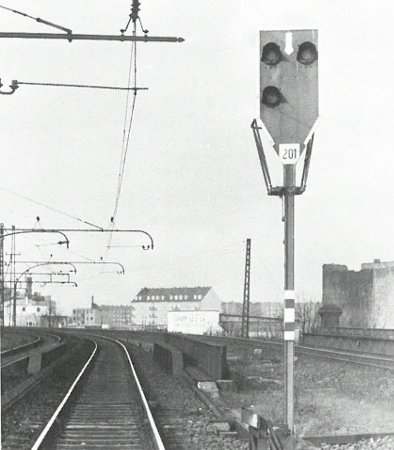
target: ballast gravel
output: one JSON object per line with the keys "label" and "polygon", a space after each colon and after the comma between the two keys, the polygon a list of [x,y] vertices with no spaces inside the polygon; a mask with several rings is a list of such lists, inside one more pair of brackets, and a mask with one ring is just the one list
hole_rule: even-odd
{"label": "ballast gravel", "polygon": [[381,438],[375,439],[363,440],[353,444],[343,445],[323,445],[317,448],[324,450],[374,450],[378,449],[383,450],[394,450],[394,437],[387,436]]}
{"label": "ballast gravel", "polygon": [[[163,412],[168,416],[167,422],[178,424],[177,428],[170,427],[171,434],[182,432],[180,439],[176,444],[165,446],[170,449],[201,450],[245,450],[249,448],[247,442],[239,440],[233,437],[218,434],[214,425],[216,418],[206,405],[199,400],[190,388],[181,383],[177,378],[167,374],[153,361],[152,354],[132,345],[127,345],[134,357],[137,372],[144,389],[148,394],[153,414],[158,423],[163,422]],[[159,431],[163,433],[163,425]]]}
{"label": "ballast gravel", "polygon": [[[296,394],[295,399],[297,436],[314,435],[372,433],[394,432],[394,377],[392,372],[333,361],[300,356],[295,365],[295,376]],[[284,404],[283,386],[284,370],[279,353],[267,351],[251,358],[236,358],[230,363],[230,367],[240,389],[239,393],[223,392],[221,400],[230,408],[238,411],[242,406],[250,407],[273,421],[283,422]],[[203,427],[200,419],[186,426],[186,434],[192,436],[190,449],[248,449],[248,443],[234,440],[207,439],[199,433],[213,433],[209,422],[213,415],[200,404],[199,408],[203,408]],[[380,438],[364,440],[353,444],[341,445],[313,444],[300,440],[297,445],[297,450],[368,450],[373,449],[394,450],[394,436],[388,436]],[[178,397],[169,401],[181,405],[183,398],[190,398],[190,391],[184,392],[171,376],[164,375],[163,382],[170,391],[163,391],[163,400],[168,395]],[[192,393],[192,398],[187,402],[197,402]],[[268,382],[269,378],[277,380],[273,383]],[[270,360],[273,364],[263,364]]]}

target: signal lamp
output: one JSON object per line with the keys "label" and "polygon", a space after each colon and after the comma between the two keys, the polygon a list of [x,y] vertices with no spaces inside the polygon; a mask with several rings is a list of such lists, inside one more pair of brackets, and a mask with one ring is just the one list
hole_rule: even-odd
{"label": "signal lamp", "polygon": [[278,88],[274,86],[268,86],[263,90],[262,97],[262,103],[266,106],[272,108],[276,107],[282,103],[283,99],[283,97]]}
{"label": "signal lamp", "polygon": [[299,47],[297,55],[297,59],[301,64],[305,65],[309,65],[315,62],[318,58],[318,53],[316,47],[313,43],[309,42],[303,42]]}
{"label": "signal lamp", "polygon": [[262,58],[261,56],[261,61],[268,65],[273,66],[277,65],[282,59],[282,55],[280,49],[280,47],[276,44],[272,42],[270,42],[263,47]]}

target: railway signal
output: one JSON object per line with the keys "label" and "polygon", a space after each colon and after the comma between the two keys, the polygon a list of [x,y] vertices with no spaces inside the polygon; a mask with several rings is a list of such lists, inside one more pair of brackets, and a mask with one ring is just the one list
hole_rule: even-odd
{"label": "railway signal", "polygon": [[260,116],[266,129],[274,142],[274,147],[284,164],[296,163],[310,138],[310,133],[318,117],[318,41],[317,30],[298,30],[296,31],[260,31]]}
{"label": "railway signal", "polygon": [[[295,322],[294,249],[295,245],[294,230],[295,206],[295,196],[305,192],[313,143],[314,132],[318,117],[318,30],[273,30],[260,32],[259,62],[260,66],[260,118],[251,123],[267,190],[269,195],[277,195],[283,200],[284,222],[284,260],[285,264],[284,285],[284,332],[286,369],[285,374],[286,422],[290,432],[294,433],[294,354]],[[273,187],[262,138],[260,134],[260,129],[265,129],[266,133],[271,139],[271,144],[283,164],[283,183]],[[301,185],[297,185],[296,168],[304,151]]]}

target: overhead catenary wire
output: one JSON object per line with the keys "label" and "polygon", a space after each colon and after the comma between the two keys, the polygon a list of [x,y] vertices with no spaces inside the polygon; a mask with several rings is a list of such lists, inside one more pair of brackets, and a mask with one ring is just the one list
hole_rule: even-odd
{"label": "overhead catenary wire", "polygon": [[0,190],[2,190],[18,197],[53,211],[70,218],[95,228],[99,229],[103,229],[103,228],[99,226],[75,216],[60,210],[52,207],[41,202],[39,202],[33,199],[23,195],[17,193],[1,186],[0,185]]}
{"label": "overhead catenary wire", "polygon": [[[126,126],[124,126],[123,135],[123,142],[126,140],[124,144],[124,148],[122,152],[122,155],[120,163],[120,169],[118,179],[118,183],[117,192],[116,196],[114,209],[112,217],[115,219],[118,209],[123,180],[126,162],[130,139],[130,136],[133,122],[137,95],[137,91],[134,91],[134,94],[131,109],[129,120],[129,124],[127,134],[127,139],[125,135],[126,131]],[[130,68],[134,58],[134,86],[136,86],[137,69],[136,60],[136,43],[133,43],[132,45],[133,59],[131,57]]]}
{"label": "overhead catenary wire", "polygon": [[[118,180],[115,199],[113,212],[111,218],[111,224],[112,230],[115,226],[115,220],[117,215],[122,188],[130,140],[130,136],[133,123],[137,94],[137,49],[136,42],[132,42],[130,56],[128,76],[128,87],[130,87],[132,80],[132,74],[133,78],[134,94],[130,114],[129,113],[129,104],[130,100],[129,91],[127,91],[124,120],[122,138],[122,145],[121,156],[119,165]],[[111,247],[111,245],[113,234],[109,233],[108,242],[106,247],[108,252]],[[136,24],[134,23],[133,35],[136,35]]]}
{"label": "overhead catenary wire", "polygon": [[101,89],[114,90],[127,91],[131,91],[148,90],[148,87],[139,87],[135,86],[129,87],[107,86],[103,85],[94,85],[80,84],[62,83],[40,82],[27,82],[15,80],[16,82],[16,86],[21,85],[39,86],[52,87],[59,87],[80,88]]}
{"label": "overhead catenary wire", "polygon": [[[129,102],[129,92],[128,90],[126,97],[124,120],[123,129],[122,140],[121,155],[118,172],[118,181],[115,202],[114,210],[112,216],[110,220],[110,228],[114,230],[115,224],[115,218],[117,211],[120,194],[120,190],[122,174],[122,170],[125,151],[126,135],[126,129],[128,116]],[[134,48],[133,43],[131,46],[129,67],[128,76],[128,81],[127,86],[130,87],[131,81],[132,67]],[[111,246],[112,238],[112,233],[109,233],[106,249],[107,254]]]}
{"label": "overhead catenary wire", "polygon": [[[12,191],[1,186],[0,185],[0,189],[11,194],[23,199],[65,216],[76,220],[85,224],[101,230],[104,228],[96,225],[65,212],[52,207],[25,196]],[[46,246],[57,245],[58,242],[51,244],[33,244],[39,251],[42,257],[44,257],[43,251],[42,253],[41,247]],[[85,256],[79,253],[67,249],[67,251],[83,258],[89,261],[93,261],[92,257]],[[37,216],[33,227],[33,231],[37,227],[42,228],[39,215]],[[25,235],[27,239],[31,240],[33,238],[29,235]],[[34,260],[34,255],[30,257]]]}
{"label": "overhead catenary wire", "polygon": [[67,34],[71,34],[72,30],[68,28],[61,26],[45,20],[38,17],[35,17],[17,10],[10,8],[6,6],[0,5],[0,8],[8,11],[36,21],[36,22],[44,24],[66,32]]}

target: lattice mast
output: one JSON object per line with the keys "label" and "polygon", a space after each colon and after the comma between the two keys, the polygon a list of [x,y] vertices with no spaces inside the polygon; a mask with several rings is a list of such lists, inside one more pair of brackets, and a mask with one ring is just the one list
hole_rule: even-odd
{"label": "lattice mast", "polygon": [[250,274],[251,252],[251,239],[248,238],[246,242],[246,249],[245,268],[244,291],[243,303],[242,318],[241,332],[241,336],[247,338],[249,337],[249,316],[250,294]]}

